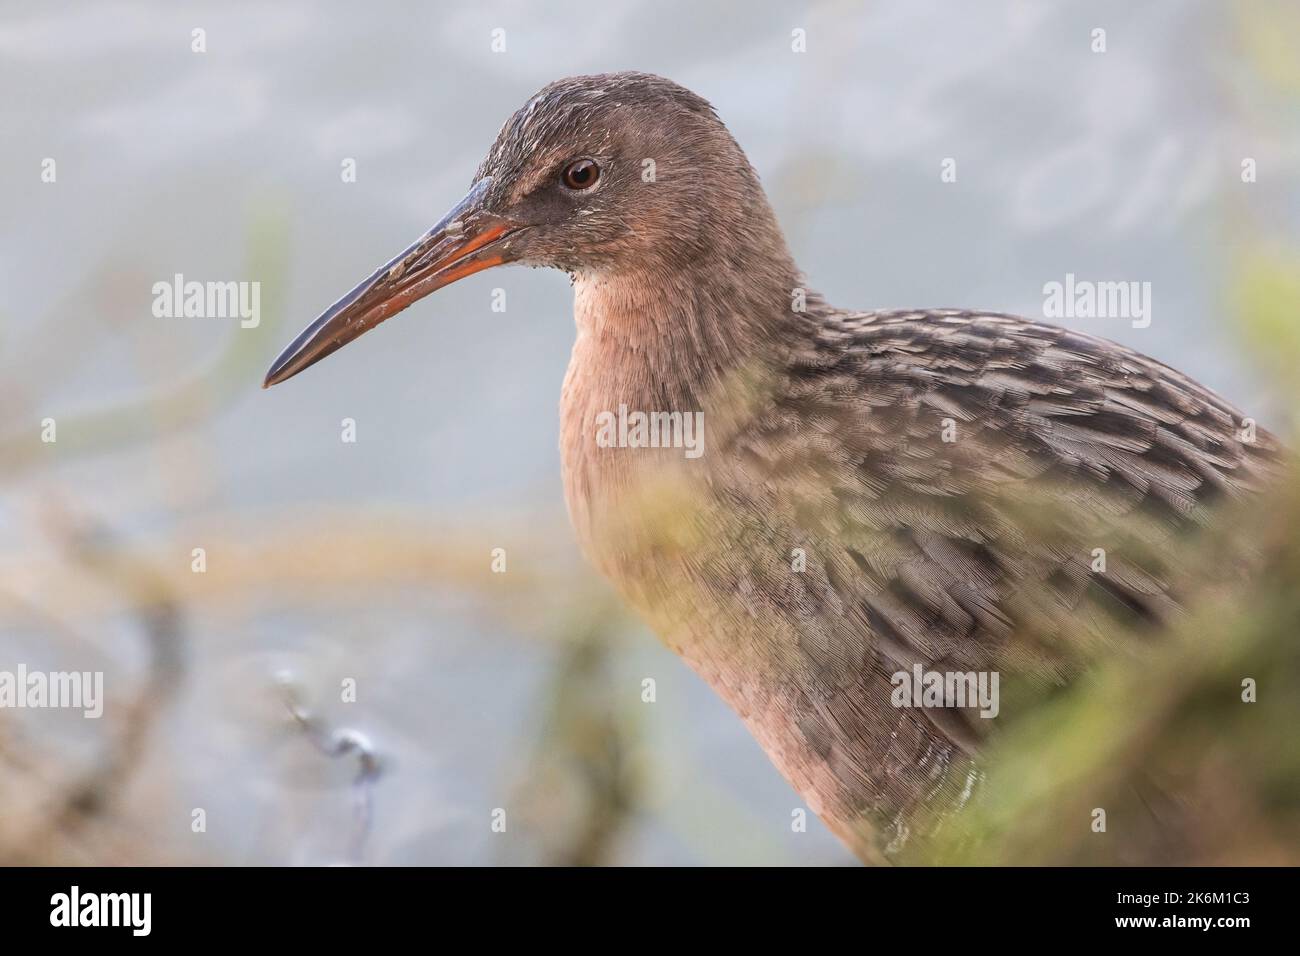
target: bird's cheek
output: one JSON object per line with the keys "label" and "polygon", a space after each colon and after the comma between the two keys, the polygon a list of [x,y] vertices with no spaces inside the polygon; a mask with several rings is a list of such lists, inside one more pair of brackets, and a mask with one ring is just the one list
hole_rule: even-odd
{"label": "bird's cheek", "polygon": [[514,262],[534,268],[555,268],[567,271],[571,269],[575,251],[572,243],[563,241],[550,227],[539,226],[530,228],[526,234],[519,236],[513,252]]}

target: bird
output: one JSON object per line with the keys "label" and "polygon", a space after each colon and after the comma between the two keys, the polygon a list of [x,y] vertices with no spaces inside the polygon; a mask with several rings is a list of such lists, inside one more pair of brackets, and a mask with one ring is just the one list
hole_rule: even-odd
{"label": "bird", "polygon": [[1220,506],[1257,495],[1274,479],[1284,452],[1278,440],[1206,386],[1125,346],[1045,322],[973,309],[843,310],[829,305],[797,267],[754,167],[708,101],[670,80],[642,72],[566,77],[542,88],[505,122],[462,199],[430,230],[335,303],[285,348],[265,376],[265,388],[287,380],[439,287],[508,262],[562,270],[572,278],[576,337],[560,400],[562,469],[568,514],[583,552],[660,637],[730,705],[807,806],[865,863],[892,863],[922,834],[908,823],[935,804],[959,804],[979,781],[974,762],[998,723],[948,687],[926,706],[900,699],[901,675],[997,675],[1049,688],[1073,682],[1104,649],[1168,627],[1192,599],[1179,541],[1205,526]]}

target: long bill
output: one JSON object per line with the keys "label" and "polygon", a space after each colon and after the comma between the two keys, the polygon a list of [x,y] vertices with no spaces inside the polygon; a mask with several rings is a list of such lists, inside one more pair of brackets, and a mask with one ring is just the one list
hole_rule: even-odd
{"label": "long bill", "polygon": [[333,304],[284,349],[268,371],[263,387],[269,387],[291,378],[430,293],[464,277],[507,261],[501,242],[521,227],[482,208],[481,202],[492,180],[488,177],[476,182],[463,199],[456,203],[432,229]]}

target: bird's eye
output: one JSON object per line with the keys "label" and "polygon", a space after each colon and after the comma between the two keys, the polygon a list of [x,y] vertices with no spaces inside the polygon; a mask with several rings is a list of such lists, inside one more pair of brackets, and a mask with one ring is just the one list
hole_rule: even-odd
{"label": "bird's eye", "polygon": [[581,159],[570,163],[563,171],[562,180],[566,187],[573,190],[583,190],[594,186],[600,177],[600,169],[594,161],[587,159]]}

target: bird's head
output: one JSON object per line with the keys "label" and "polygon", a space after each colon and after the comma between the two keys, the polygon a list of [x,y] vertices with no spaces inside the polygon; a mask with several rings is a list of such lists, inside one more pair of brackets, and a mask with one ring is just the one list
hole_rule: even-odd
{"label": "bird's head", "polygon": [[706,101],[667,79],[639,72],[573,77],[550,84],[535,95],[506,122],[476,174],[468,193],[430,230],[328,309],[284,350],[265,377],[267,386],[286,380],[428,294],[465,276],[505,263],[552,267],[579,275],[635,270],[658,276],[686,262],[697,261],[746,238],[745,209],[768,208],[757,179],[739,147]]}

